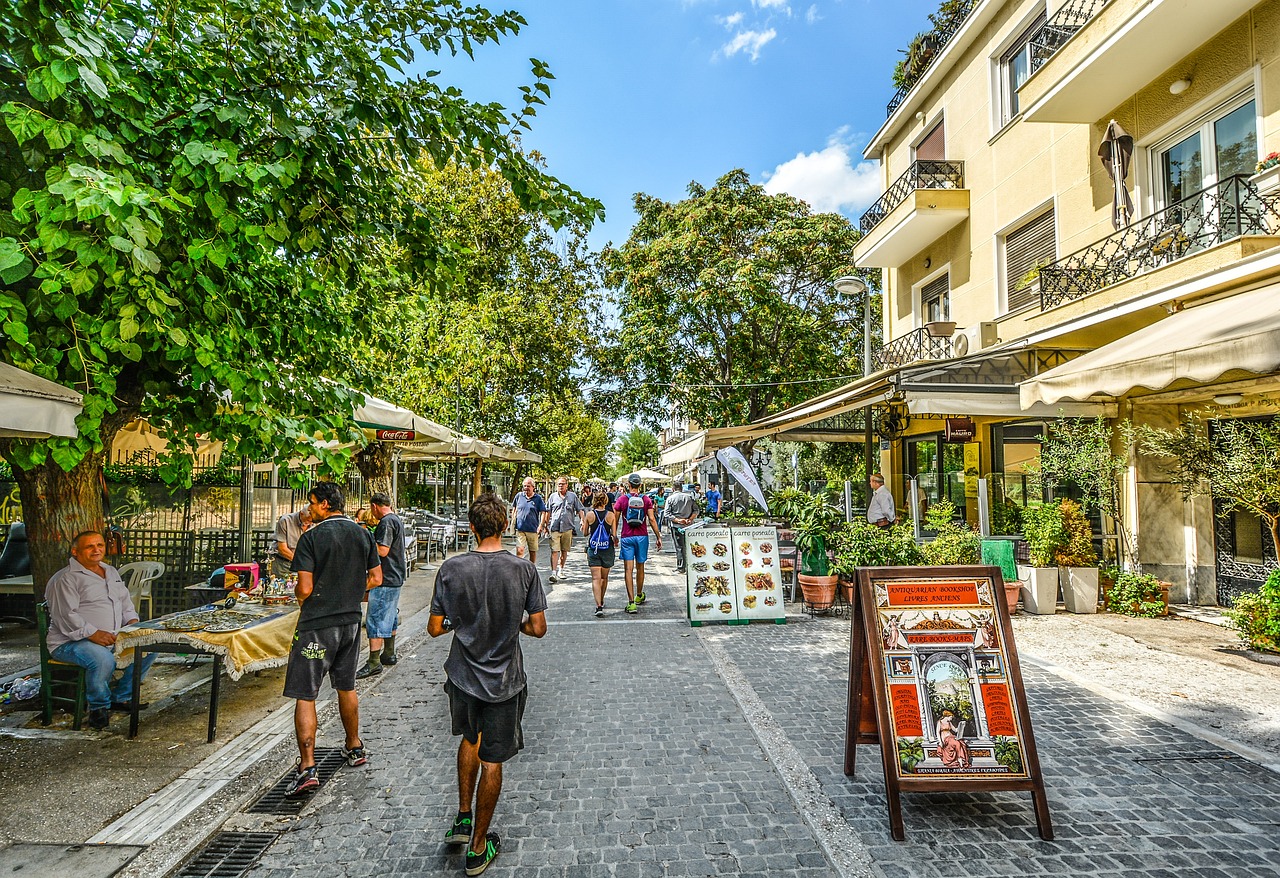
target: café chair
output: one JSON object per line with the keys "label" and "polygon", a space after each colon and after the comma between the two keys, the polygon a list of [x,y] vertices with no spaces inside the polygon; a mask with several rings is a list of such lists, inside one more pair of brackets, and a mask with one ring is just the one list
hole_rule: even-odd
{"label": "caf\u00e9 chair", "polygon": [[[166,569],[162,562],[148,561],[139,561],[123,565],[117,569],[129,590],[131,600],[141,619],[150,619],[153,614],[152,583],[160,578]],[[145,614],[141,604],[145,599],[147,607]]]}
{"label": "caf\u00e9 chair", "polygon": [[41,682],[40,694],[43,725],[49,725],[53,718],[53,709],[55,704],[66,706],[73,713],[73,730],[80,730],[86,711],[86,670],[82,666],[60,661],[52,657],[47,646],[47,632],[50,623],[47,602],[39,602],[36,606],[37,625],[40,654]]}

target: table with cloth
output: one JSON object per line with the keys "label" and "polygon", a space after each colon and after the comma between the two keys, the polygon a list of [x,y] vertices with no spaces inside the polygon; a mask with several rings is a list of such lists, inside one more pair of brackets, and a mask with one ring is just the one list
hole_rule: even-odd
{"label": "table with cloth", "polygon": [[206,631],[177,631],[166,628],[166,622],[190,613],[221,609],[221,605],[213,604],[127,626],[118,632],[115,647],[118,668],[133,665],[133,688],[131,702],[129,738],[137,736],[141,681],[138,663],[134,662],[134,651],[208,655],[213,656],[208,731],[208,742],[215,740],[220,673],[224,668],[231,680],[238,680],[247,672],[283,666],[287,663],[299,612],[298,604],[291,603],[278,606],[236,604],[233,611],[256,617],[237,630],[218,633]]}

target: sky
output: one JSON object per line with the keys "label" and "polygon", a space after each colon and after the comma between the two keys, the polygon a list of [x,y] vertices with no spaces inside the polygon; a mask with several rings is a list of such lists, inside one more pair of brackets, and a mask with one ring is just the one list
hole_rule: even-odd
{"label": "sky", "polygon": [[939,6],[937,0],[570,0],[508,0],[494,8],[515,7],[529,22],[519,35],[476,49],[475,60],[424,58],[418,70],[440,69],[442,82],[459,86],[470,99],[520,106],[519,86],[532,84],[530,57],[546,62],[555,76],[551,96],[523,137],[524,146],[544,154],[551,174],[605,204],[607,218],[590,233],[593,247],[624,243],[635,218],[632,198],[638,192],[671,201],[682,199],[691,180],[710,186],[722,175],[740,166],[771,192],[785,191],[805,200],[817,211],[839,211],[854,220],[880,196],[878,165],[862,160],[862,151],[885,118],[885,105],[893,93],[892,69],[914,33],[930,28],[927,16]]}

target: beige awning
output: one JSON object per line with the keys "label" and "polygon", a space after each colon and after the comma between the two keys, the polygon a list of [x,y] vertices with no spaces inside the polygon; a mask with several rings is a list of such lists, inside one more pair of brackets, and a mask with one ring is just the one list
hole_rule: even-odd
{"label": "beige awning", "polygon": [[81,411],[82,396],[78,392],[42,378],[24,370],[6,363],[0,363],[0,430],[0,436],[21,438],[76,437],[79,433],[74,421]]}
{"label": "beige awning", "polygon": [[770,435],[787,430],[795,429],[815,421],[839,415],[884,401],[891,395],[892,387],[888,380],[899,371],[895,369],[874,374],[845,385],[837,389],[751,423],[744,428],[757,436]]}
{"label": "beige awning", "polygon": [[1211,382],[1229,373],[1264,375],[1280,371],[1280,285],[1274,285],[1186,309],[1021,384],[1020,401],[1024,410],[1040,403],[1053,406],[1063,399],[1084,400],[1094,396],[1119,397],[1141,387],[1158,392],[1178,382],[1201,384]]}
{"label": "beige awning", "polygon": [[755,430],[753,425],[737,426],[705,429],[689,435],[677,443],[661,451],[658,465],[665,467],[677,466],[687,464],[707,456],[722,448],[764,435],[761,431]]}
{"label": "beige awning", "polygon": [[903,394],[909,412],[914,415],[929,414],[947,416],[988,417],[1084,417],[1088,418],[1099,417],[1113,418],[1117,416],[1117,405],[1113,402],[1071,402],[1053,406],[1038,403],[1027,409],[1021,408],[1019,394],[1015,388],[1000,392],[957,392],[947,393],[908,391]]}

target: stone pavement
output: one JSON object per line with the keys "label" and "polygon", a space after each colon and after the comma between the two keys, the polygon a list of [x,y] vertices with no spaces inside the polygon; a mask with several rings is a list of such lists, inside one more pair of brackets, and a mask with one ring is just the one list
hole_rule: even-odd
{"label": "stone pavement", "polygon": [[[583,556],[575,551],[567,580],[550,587],[549,634],[525,645],[531,687],[524,751],[506,766],[504,787],[493,829],[503,835],[503,851],[487,874],[530,876],[823,876],[1028,875],[1243,876],[1260,874],[1280,858],[1280,776],[1184,732],[1032,667],[1023,668],[1057,839],[1047,843],[1037,837],[1029,793],[904,794],[905,843],[890,840],[877,747],[860,747],[857,777],[843,777],[842,757],[849,628],[848,620],[793,618],[788,624],[690,629],[683,621],[682,596],[669,554],[651,560],[650,599],[637,618],[624,616],[620,566],[610,587],[608,618],[596,621]],[[438,841],[456,806],[454,768],[456,740],[449,735],[442,669],[448,635],[407,644],[400,665],[360,693],[364,733],[373,756],[366,768],[341,770],[297,819],[263,824],[282,833],[251,874],[260,877],[462,874],[462,858]],[[322,727],[321,747],[342,743],[335,722]],[[241,814],[236,828],[254,829],[253,821]]]}

